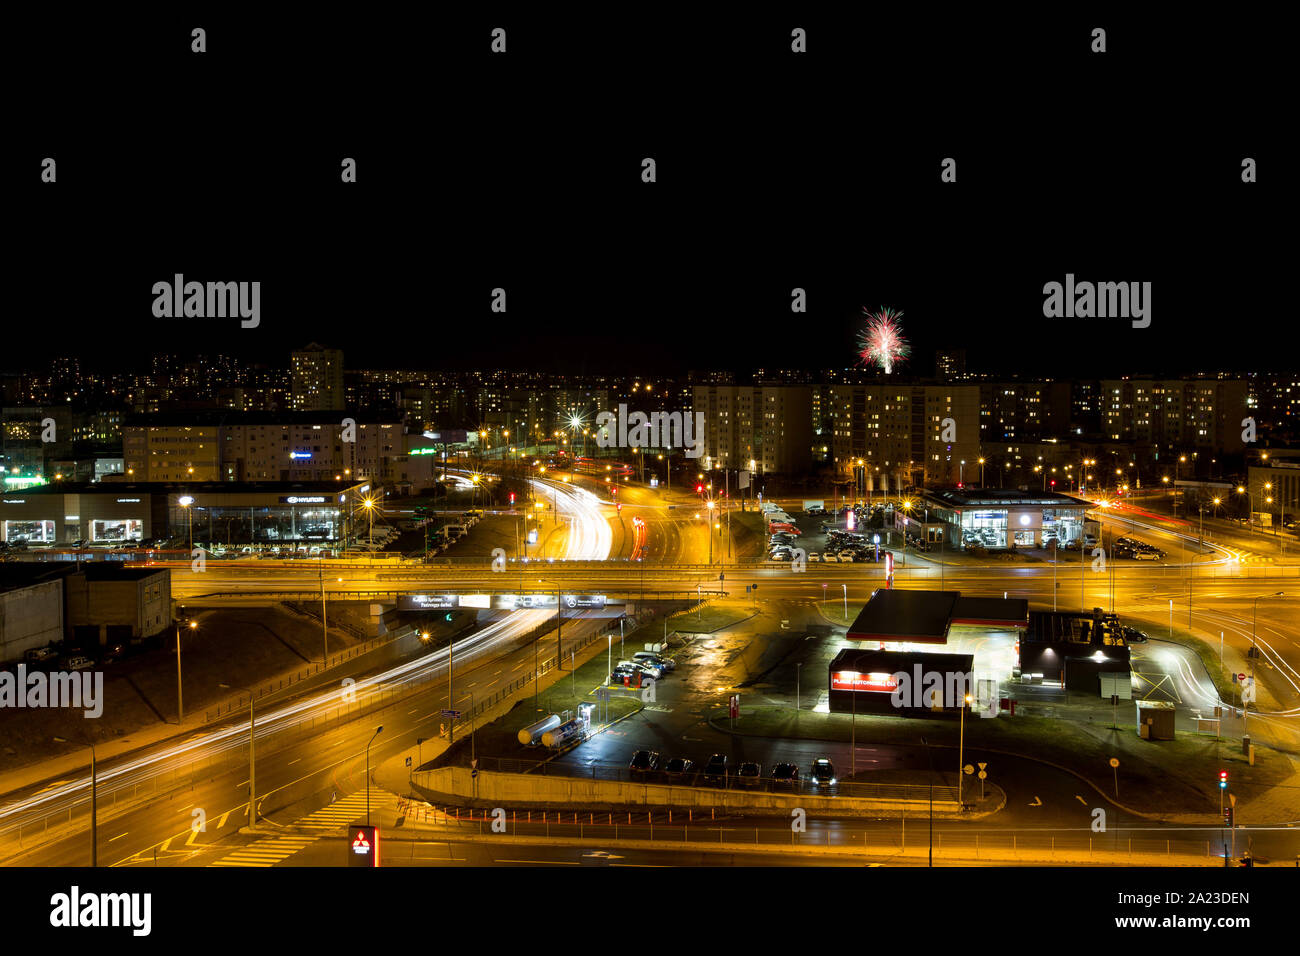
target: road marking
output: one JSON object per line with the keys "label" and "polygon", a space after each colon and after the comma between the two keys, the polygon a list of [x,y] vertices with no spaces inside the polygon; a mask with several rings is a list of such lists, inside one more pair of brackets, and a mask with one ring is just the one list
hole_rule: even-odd
{"label": "road marking", "polygon": [[1036,794],[1034,802],[1029,804],[1029,806],[1039,806],[1043,805],[1041,799]]}
{"label": "road marking", "polygon": [[289,762],[286,766],[291,766],[296,763],[302,760],[302,758],[300,757],[294,760]]}
{"label": "road marking", "polygon": [[583,865],[579,862],[573,861],[526,860],[514,860],[498,859],[494,862],[501,863],[511,863],[529,865]]}
{"label": "road marking", "polygon": [[165,852],[168,850],[171,841],[175,837],[170,837],[160,845],[159,849]]}
{"label": "road marking", "polygon": [[1083,804],[1087,807],[1087,801],[1080,795],[1076,795],[1076,799],[1077,799]]}
{"label": "road marking", "polygon": [[186,841],[184,845],[189,846],[193,845],[200,831],[192,829],[189,837]]}
{"label": "road marking", "polygon": [[177,811],[179,813],[183,813],[187,810],[194,806],[194,804],[189,804],[182,808]]}
{"label": "road marking", "polygon": [[413,715],[417,714],[418,708],[416,708],[409,711],[408,710],[408,715]]}
{"label": "road marking", "polygon": [[229,815],[230,811],[227,811],[221,815],[217,824],[217,828],[223,827],[225,824]]}
{"label": "road marking", "polygon": [[129,831],[121,834],[115,837],[110,838],[108,842],[112,842],[128,835]]}

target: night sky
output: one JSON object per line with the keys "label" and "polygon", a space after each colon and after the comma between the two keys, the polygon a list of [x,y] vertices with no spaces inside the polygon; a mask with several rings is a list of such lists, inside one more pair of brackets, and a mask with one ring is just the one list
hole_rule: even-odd
{"label": "night sky", "polygon": [[[801,61],[788,55],[788,27],[705,18],[616,31],[579,20],[515,20],[508,62],[457,52],[458,36],[486,34],[491,16],[455,22],[427,43],[370,25],[359,35],[384,67],[351,71],[338,61],[333,28],[215,34],[207,60],[188,55],[184,23],[156,21],[124,38],[102,86],[52,87],[47,102],[24,101],[15,125],[10,232],[17,237],[0,370],[43,368],[54,355],[76,353],[86,368],[147,368],[152,352],[220,353],[283,366],[290,350],[312,341],[344,348],[348,367],[513,368],[593,373],[852,366],[862,306],[900,308],[914,355],[899,371],[930,375],[935,348],[966,347],[969,369],[1058,377],[1293,368],[1300,335],[1278,287],[1292,265],[1280,249],[1278,118],[1246,92],[1268,82],[1268,57],[1209,63],[1192,48],[1202,38],[1189,27],[1117,30],[1105,61],[1079,49],[1080,20],[1021,24],[968,17],[922,37],[878,24],[855,37],[831,23],[807,22],[821,56]],[[196,281],[262,281],[261,327],[244,330],[234,320],[154,319],[151,286],[179,272]],[[1152,282],[1152,326],[1135,330],[1124,320],[1044,319],[1042,286],[1073,272],[1078,280]],[[1156,44],[1187,71],[1151,70],[1133,48]],[[59,183],[39,184],[32,172],[45,154],[59,159]],[[93,55],[87,33],[48,51],[50,56]],[[292,41],[308,49],[293,71],[277,65],[276,51]],[[340,157],[358,160],[358,184],[339,183]],[[1258,159],[1260,183],[1240,183],[1241,157]],[[789,313],[791,288],[807,290],[808,314]],[[939,183],[939,162],[957,158],[957,183]],[[658,183],[640,182],[642,157],[657,159]],[[492,288],[507,289],[508,313],[489,311]],[[1174,103],[1162,95],[1175,78],[1187,94]]]}

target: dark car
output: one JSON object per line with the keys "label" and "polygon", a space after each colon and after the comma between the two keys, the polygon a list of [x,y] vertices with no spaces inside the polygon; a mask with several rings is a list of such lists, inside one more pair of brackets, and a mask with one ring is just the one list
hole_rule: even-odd
{"label": "dark car", "polygon": [[748,761],[742,763],[738,769],[737,776],[741,784],[747,786],[757,786],[761,779],[761,766],[758,762]]}
{"label": "dark car", "polygon": [[638,750],[633,754],[629,766],[631,770],[640,772],[653,771],[658,770],[659,766],[660,756],[657,752],[642,750]]}
{"label": "dark car", "polygon": [[674,777],[682,777],[690,773],[694,766],[693,761],[685,758],[677,757],[669,760],[665,766],[665,773]]}
{"label": "dark car", "polygon": [[1148,640],[1148,635],[1144,632],[1138,629],[1125,626],[1122,630],[1122,635],[1125,641],[1130,644],[1135,643],[1146,643]]}
{"label": "dark car", "polygon": [[639,688],[647,686],[653,683],[653,679],[640,668],[617,668],[610,674],[609,685]]}
{"label": "dark car", "polygon": [[809,779],[813,786],[834,786],[837,782],[833,766],[830,760],[826,758],[819,758],[813,763],[809,773]]}
{"label": "dark car", "polygon": [[725,755],[719,754],[713,754],[709,759],[703,772],[705,779],[713,781],[726,779],[728,774],[728,759]]}
{"label": "dark car", "polygon": [[786,762],[782,762],[775,765],[771,773],[771,778],[774,782],[781,783],[792,784],[797,783],[799,776],[799,772],[798,767],[794,764]]}

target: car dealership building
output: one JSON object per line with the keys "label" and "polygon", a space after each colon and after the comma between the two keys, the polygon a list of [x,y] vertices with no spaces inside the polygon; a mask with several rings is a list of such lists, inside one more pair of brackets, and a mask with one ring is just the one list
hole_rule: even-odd
{"label": "car dealership building", "polygon": [[197,544],[271,544],[279,542],[340,542],[367,526],[365,500],[382,498],[382,492],[367,482],[275,482],[253,483],[221,482],[152,483],[108,482],[77,484],[58,482],[0,495],[0,540],[12,547],[38,548],[67,546],[82,541],[91,546],[133,545],[170,538],[191,538]]}

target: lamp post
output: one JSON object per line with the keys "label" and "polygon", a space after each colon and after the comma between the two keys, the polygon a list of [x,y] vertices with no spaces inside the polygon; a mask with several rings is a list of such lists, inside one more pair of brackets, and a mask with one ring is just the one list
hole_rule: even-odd
{"label": "lamp post", "polygon": [[370,798],[369,751],[370,747],[374,740],[383,730],[383,726],[379,725],[366,746],[366,773],[365,782],[367,798],[367,826],[370,826]]}
{"label": "lamp post", "polygon": [[[176,646],[177,668],[178,712],[178,726],[183,722],[182,668],[181,663],[181,622],[176,620]],[[188,628],[192,630],[197,628],[197,621],[188,621]]]}
{"label": "lamp post", "polygon": [[194,501],[194,497],[186,495],[179,498],[178,502],[186,511],[187,517],[188,531],[189,549],[192,555],[193,549],[192,524],[192,512],[191,507]]}
{"label": "lamp post", "polygon": [[847,584],[842,584],[843,594],[843,598],[844,616],[847,623],[848,618],[847,611]]}
{"label": "lamp post", "polygon": [[[1277,591],[1255,597],[1252,606],[1252,648],[1250,656],[1250,674],[1253,685],[1254,675],[1254,661],[1256,653],[1256,630],[1258,601],[1264,597],[1283,596],[1285,591]],[[1244,701],[1243,710],[1243,732],[1245,732],[1246,718],[1248,711],[1248,701]]]}
{"label": "lamp post", "polygon": [[933,867],[933,785],[934,775],[933,760],[929,746],[926,737],[921,737],[922,743],[926,750],[930,773],[929,779],[929,867]]}
{"label": "lamp post", "polygon": [[[326,604],[323,579],[323,573],[324,551],[322,550],[319,561],[319,576],[322,610],[322,620],[323,654],[322,663],[323,667],[327,667],[328,657],[328,641],[327,618]],[[427,552],[427,525],[426,527],[426,554]]]}
{"label": "lamp post", "polygon": [[796,665],[796,713],[799,712],[801,704],[800,694],[801,686],[801,674],[802,662],[798,662]]}
{"label": "lamp post", "polygon": [[980,469],[980,487],[983,488],[984,486],[984,471],[985,459],[982,457],[978,458],[978,462]]}
{"label": "lamp post", "polygon": [[964,715],[968,705],[973,701],[971,695],[967,694],[963,699],[960,713],[959,746],[958,789],[958,800],[959,812],[963,809],[962,798],[962,780],[964,772]]}

